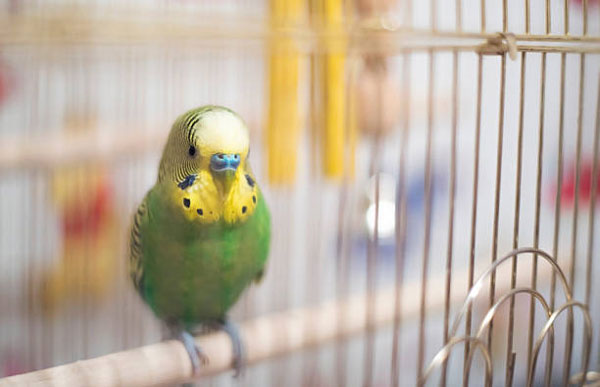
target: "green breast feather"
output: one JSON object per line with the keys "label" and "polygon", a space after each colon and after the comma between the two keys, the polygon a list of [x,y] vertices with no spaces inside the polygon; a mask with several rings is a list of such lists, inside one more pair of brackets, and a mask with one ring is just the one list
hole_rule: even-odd
{"label": "green breast feather", "polygon": [[[221,218],[211,223],[200,221],[191,221],[179,202],[172,201],[174,184],[158,184],[149,191],[135,216],[131,236],[131,275],[136,288],[158,317],[166,321],[178,322],[190,327],[209,320],[222,318],[247,286],[262,273],[267,256],[270,236],[270,214],[258,187],[252,190],[254,207],[251,214],[232,223]],[[246,183],[245,178],[240,184]]]}

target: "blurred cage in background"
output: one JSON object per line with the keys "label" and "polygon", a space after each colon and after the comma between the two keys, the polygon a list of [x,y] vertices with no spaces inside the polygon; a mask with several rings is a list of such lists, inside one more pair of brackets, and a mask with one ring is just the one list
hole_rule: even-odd
{"label": "blurred cage in background", "polygon": [[[142,2],[5,1],[0,11],[0,376],[18,374],[161,341],[161,326],[135,293],[127,275],[127,244],[132,212],[155,180],[161,149],[173,119],[187,109],[209,103],[228,106],[244,117],[251,131],[251,162],[272,211],[273,233],[268,271],[262,283],[249,289],[232,311],[237,322],[298,308],[309,312],[326,301],[343,303],[349,297],[359,300],[331,315],[341,332],[348,325],[365,327],[358,333],[251,365],[240,380],[226,374],[210,378],[210,385],[390,385],[441,384],[548,385],[600,382],[600,230],[599,219],[600,55],[600,2],[592,0],[417,1],[403,0],[225,1],[218,4],[185,0]],[[303,334],[318,337],[325,323],[316,319],[305,325]]]}

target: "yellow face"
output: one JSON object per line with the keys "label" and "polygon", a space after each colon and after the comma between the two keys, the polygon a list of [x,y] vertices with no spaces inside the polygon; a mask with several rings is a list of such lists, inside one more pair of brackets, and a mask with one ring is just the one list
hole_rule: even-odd
{"label": "yellow face", "polygon": [[159,174],[159,181],[166,180],[180,182],[190,175],[205,171],[211,173],[217,181],[232,176],[239,169],[244,169],[249,147],[249,134],[244,122],[233,112],[225,108],[210,106],[190,111],[179,117],[173,126],[163,153]]}
{"label": "yellow face", "polygon": [[159,176],[159,181],[165,181],[173,203],[182,210],[188,220],[203,223],[211,223],[222,219],[229,224],[246,220],[254,211],[259,199],[258,190],[246,160],[249,148],[249,134],[244,122],[234,113],[224,108],[209,106],[193,110],[179,117],[173,127],[163,154]]}

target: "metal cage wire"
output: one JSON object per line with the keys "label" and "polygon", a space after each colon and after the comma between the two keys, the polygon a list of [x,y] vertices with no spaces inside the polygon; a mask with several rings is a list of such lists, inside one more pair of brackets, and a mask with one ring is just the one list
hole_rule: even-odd
{"label": "metal cage wire", "polygon": [[[442,2],[403,1],[383,17],[363,18],[349,10],[342,28],[305,20],[293,25],[275,26],[265,20],[268,5],[239,2],[224,6],[154,5],[129,14],[99,5],[95,11],[32,4],[3,10],[0,26],[0,52],[20,89],[0,112],[0,269],[0,364],[19,362],[18,372],[30,371],[159,341],[161,327],[139,301],[126,280],[113,273],[125,272],[125,241],[131,212],[155,177],[158,154],[172,118],[188,107],[210,102],[231,106],[247,120],[252,131],[252,161],[272,209],[274,234],[268,274],[261,286],[249,290],[232,313],[243,323],[250,363],[271,359],[251,367],[240,383],[252,385],[406,385],[483,383],[487,385],[589,384],[600,383],[600,289],[594,278],[600,274],[597,219],[600,177],[600,3],[592,1]],[[289,185],[270,181],[267,169],[279,159],[269,158],[268,125],[268,56],[278,52],[276,42],[295,41],[301,71],[298,93],[301,106],[297,174]],[[332,180],[323,169],[328,145],[325,130],[327,73],[317,62],[344,47],[344,136],[352,137],[353,113],[373,108],[372,129],[359,127],[358,143],[344,142],[342,173]],[[101,186],[111,191],[107,234],[98,238],[91,217],[84,218],[80,242],[65,238],[70,206],[93,195],[84,189]],[[78,381],[102,380],[131,385],[154,383],[160,369],[145,376],[129,375],[133,361],[142,361],[131,352],[120,370],[101,380],[92,368],[64,370],[84,375]],[[365,71],[373,57],[398,92],[377,89],[368,99]],[[180,382],[190,375],[167,363],[163,383]],[[214,375],[227,368],[227,360],[218,356],[205,373]],[[36,372],[3,380],[23,383],[42,377]],[[218,355],[227,341],[202,341]],[[226,375],[211,379],[217,385],[237,384]],[[54,288],[45,271],[59,277]],[[0,101],[2,105],[2,65],[0,61]],[[278,47],[284,55],[294,50]]]}

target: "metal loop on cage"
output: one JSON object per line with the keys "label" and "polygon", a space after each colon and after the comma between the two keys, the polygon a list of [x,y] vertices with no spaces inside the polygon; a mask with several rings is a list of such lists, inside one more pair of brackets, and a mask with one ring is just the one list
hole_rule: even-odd
{"label": "metal loop on cage", "polygon": [[577,301],[569,301],[553,312],[542,329],[536,341],[532,355],[532,359],[527,378],[528,381],[527,386],[532,386],[537,359],[541,346],[546,335],[553,327],[553,325],[560,314],[567,309],[571,310],[575,307],[577,307],[581,310],[584,317],[584,332],[583,363],[583,369],[581,373],[581,380],[577,383],[586,383],[587,375],[592,334],[591,319],[586,305]]}
{"label": "metal loop on cage", "polygon": [[512,61],[517,59],[517,51],[516,38],[514,34],[512,33],[506,33],[502,32],[498,34],[505,40],[508,50],[509,57]]}
{"label": "metal loop on cage", "polygon": [[[542,306],[546,314],[547,318],[550,318],[552,314],[551,310],[542,294],[535,290],[522,287],[513,289],[501,297],[497,301],[488,311],[482,321],[476,335],[477,338],[481,338],[485,330],[489,325],[493,319],[499,307],[507,301],[513,298],[518,294],[525,293],[538,300]],[[467,364],[471,364],[473,355],[473,351],[470,351],[467,359]],[[554,331],[553,328],[550,329],[551,341],[554,337]],[[465,373],[467,369],[465,368]]]}
{"label": "metal loop on cage", "polygon": [[537,256],[542,258],[549,263],[558,275],[564,291],[565,295],[567,301],[571,301],[571,290],[568,284],[565,276],[562,270],[549,254],[542,250],[533,248],[520,248],[512,251],[500,259],[496,260],[476,281],[469,291],[461,309],[455,319],[450,332],[450,336],[454,336],[458,330],[459,324],[467,310],[482,289],[484,280],[502,264],[511,258],[518,258],[522,254],[528,253],[537,254]]}
{"label": "metal loop on cage", "polygon": [[497,37],[488,38],[487,42],[479,47],[479,52],[483,54],[492,55],[502,55],[508,53],[510,60],[517,60],[517,53],[518,49],[516,44],[517,40],[515,34],[506,32],[499,32]]}
{"label": "metal loop on cage", "polygon": [[[486,370],[485,375],[485,386],[491,386],[493,373],[491,356],[484,342],[480,338],[469,336],[464,336],[451,338],[445,346],[437,352],[424,373],[419,385],[423,385],[427,380],[433,371],[435,369],[443,365],[447,360],[453,347],[457,344],[464,342],[472,342],[476,348],[479,348],[485,361]],[[472,357],[469,357],[468,363],[466,365],[466,369],[470,368]]]}
{"label": "metal loop on cage", "polygon": [[515,297],[518,293],[525,293],[530,295],[539,301],[544,309],[548,319],[553,314],[550,308],[541,293],[535,290],[528,288],[515,288],[501,297],[488,311],[481,323],[478,331],[476,337],[480,338],[487,327],[491,322],[495,316],[496,312],[503,303],[510,299]]}

